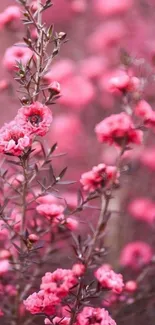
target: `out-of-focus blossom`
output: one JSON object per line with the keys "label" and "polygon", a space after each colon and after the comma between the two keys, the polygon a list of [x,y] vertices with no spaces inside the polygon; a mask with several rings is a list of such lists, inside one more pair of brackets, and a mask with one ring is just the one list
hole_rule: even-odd
{"label": "out-of-focus blossom", "polygon": [[155,170],[155,148],[145,148],[143,152],[142,150],[142,152],[139,159],[140,159],[140,161],[143,165],[147,167],[153,171]]}
{"label": "out-of-focus blossom", "polygon": [[9,47],[6,51],[3,58],[3,64],[6,69],[10,72],[12,72],[18,70],[17,66],[17,62],[20,62],[25,66],[33,55],[33,52],[27,47],[23,47],[17,44],[16,45],[16,46]]}
{"label": "out-of-focus blossom", "polygon": [[85,271],[85,266],[81,263],[76,263],[78,264],[74,264],[72,268],[72,270],[76,277],[77,275],[78,277],[83,275]]}
{"label": "out-of-focus blossom", "polygon": [[16,119],[17,124],[22,126],[22,128],[29,132],[31,134],[35,134],[37,135],[44,136],[47,132],[48,131],[52,121],[52,114],[49,108],[39,102],[34,102],[34,103],[28,106],[24,106],[19,109],[17,114]]}
{"label": "out-of-focus blossom", "polygon": [[155,220],[155,203],[153,203],[150,199],[143,197],[142,197],[134,199],[129,205],[128,208],[129,213],[136,219],[141,220],[146,222],[151,223]]}
{"label": "out-of-focus blossom", "polygon": [[68,217],[65,222],[66,228],[67,228],[72,231],[78,230],[77,229],[79,225],[78,221],[74,218]]}
{"label": "out-of-focus blossom", "polygon": [[123,280],[123,276],[120,274],[115,273],[111,268],[112,267],[106,267],[108,266],[103,264],[102,266],[95,271],[95,276],[103,288],[107,288],[111,290],[116,293],[120,294],[122,292],[124,285]]}
{"label": "out-of-focus blossom", "polygon": [[125,285],[125,289],[127,292],[131,292],[132,293],[136,291],[137,289],[137,282],[133,280],[130,280],[126,282]]}
{"label": "out-of-focus blossom", "polygon": [[130,116],[125,113],[122,113],[118,114],[112,115],[106,118],[98,124],[96,125],[95,130],[97,137],[100,142],[107,143],[111,144],[114,143],[119,146],[120,146],[132,143],[139,144],[142,142],[143,134],[142,130],[137,130],[134,125],[132,121]]}
{"label": "out-of-focus blossom", "polygon": [[52,65],[51,69],[44,75],[43,80],[49,84],[50,84],[56,80],[57,80],[60,84],[73,76],[75,71],[75,65],[73,61],[69,59],[63,59]]}
{"label": "out-of-focus blossom", "polygon": [[120,14],[125,12],[129,10],[131,7],[133,3],[133,1],[131,0],[97,0],[93,0],[94,6],[94,8],[96,12],[99,16],[111,15]]}
{"label": "out-of-focus blossom", "polygon": [[82,74],[87,78],[92,79],[96,79],[102,76],[103,73],[106,67],[106,63],[105,59],[104,59],[100,56],[91,56],[81,61],[80,62],[80,68],[81,74]]}
{"label": "out-of-focus blossom", "polygon": [[59,100],[60,104],[61,104],[71,109],[74,109],[81,110],[87,105],[91,103],[95,96],[95,90],[91,82],[87,79],[81,76],[74,76],[62,84],[62,88],[61,95],[62,95]]}
{"label": "out-of-focus blossom", "polygon": [[17,6],[10,6],[6,8],[0,15],[0,28],[4,27],[11,24],[15,24],[15,26],[18,26],[18,24],[21,18],[21,12],[19,7]]}
{"label": "out-of-focus blossom", "polygon": [[11,269],[11,265],[8,260],[9,259],[2,259],[4,260],[0,260],[0,275],[4,275],[6,273]]}
{"label": "out-of-focus blossom", "polygon": [[87,4],[86,0],[72,0],[71,3],[71,8],[74,13],[83,13],[85,12],[87,8]]}
{"label": "out-of-focus blossom", "polygon": [[62,205],[54,204],[39,204],[36,209],[38,213],[44,216],[49,220],[55,223],[58,223],[64,220],[64,207]]}
{"label": "out-of-focus blossom", "polygon": [[94,325],[99,324],[103,325],[105,324],[112,325],[116,325],[115,321],[112,319],[108,312],[108,311],[103,308],[102,308],[84,307],[82,311],[82,312],[79,313],[77,319],[77,325],[87,325],[91,324]]}
{"label": "out-of-focus blossom", "polygon": [[91,171],[85,172],[87,173],[82,174],[80,181],[84,189],[84,190],[89,191],[91,192],[101,188],[109,186],[112,183],[117,183],[118,181],[119,174],[115,166],[107,166],[104,164],[100,164],[97,166],[93,167]]}
{"label": "out-of-focus blossom", "polygon": [[153,111],[151,107],[145,100],[140,100],[142,101],[139,101],[135,108],[135,115],[137,115],[137,116],[142,118],[144,122],[144,125],[148,127],[155,128],[155,111]]}
{"label": "out-of-focus blossom", "polygon": [[125,267],[131,267],[131,268],[136,270],[141,268],[146,265],[149,264],[152,258],[152,254],[153,255],[151,247],[146,243],[142,241],[135,241],[126,245],[123,249],[121,253],[120,260],[120,264]]}

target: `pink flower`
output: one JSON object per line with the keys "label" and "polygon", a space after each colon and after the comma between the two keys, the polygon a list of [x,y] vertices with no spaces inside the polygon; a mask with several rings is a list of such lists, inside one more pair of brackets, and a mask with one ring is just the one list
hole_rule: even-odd
{"label": "pink flower", "polygon": [[155,217],[155,202],[154,204],[151,200],[144,197],[145,198],[141,197],[143,198],[138,198],[134,200],[129,204],[128,209],[129,213],[136,219],[148,222],[148,223],[152,223],[154,221]]}
{"label": "pink flower", "polygon": [[65,222],[66,227],[70,230],[73,231],[77,230],[79,224],[77,220],[73,218],[69,217],[68,217]]}
{"label": "pink flower", "polygon": [[142,140],[143,132],[139,130],[136,130],[130,116],[123,112],[121,113],[112,115],[106,118],[98,124],[96,125],[95,130],[97,137],[100,142],[107,143],[111,144],[114,143],[119,146],[125,145],[131,143],[141,144]]}
{"label": "pink flower", "polygon": [[136,241],[128,244],[124,247],[121,253],[120,260],[120,264],[124,266],[125,267],[130,267],[134,269],[139,269],[145,265],[149,264],[153,255],[151,247],[146,243],[142,241]]}
{"label": "pink flower", "polygon": [[28,47],[24,47],[17,45],[19,46],[13,46],[7,49],[4,55],[3,62],[4,67],[10,72],[15,71],[18,69],[17,66],[17,61],[22,63],[25,66],[30,59],[32,57],[33,53]]}
{"label": "pink flower", "polygon": [[143,152],[141,153],[140,158],[140,162],[147,167],[154,171],[155,169],[155,149],[153,148],[145,148]]}
{"label": "pink flower", "polygon": [[82,311],[82,312],[79,313],[77,319],[77,325],[95,325],[99,324],[104,325],[116,325],[115,321],[111,318],[108,312],[103,308],[102,308],[84,307]]}
{"label": "pink flower", "polygon": [[80,263],[75,264],[73,265],[72,270],[76,277],[77,275],[78,277],[83,275],[85,271],[85,267],[84,264]]}
{"label": "pink flower", "polygon": [[133,3],[133,1],[131,0],[109,0],[94,0],[94,7],[96,11],[96,13],[100,15],[100,16],[111,15],[123,13],[130,9]]}
{"label": "pink flower", "polygon": [[6,8],[3,13],[4,17],[4,24],[6,25],[13,22],[17,23],[21,18],[21,12],[19,7],[17,6],[10,6]]}
{"label": "pink flower", "polygon": [[69,59],[63,59],[53,65],[52,66],[51,70],[43,77],[44,81],[50,84],[56,80],[60,83],[64,82],[65,81],[69,78],[73,76],[74,74],[75,69],[75,65],[73,61]]}
{"label": "pink flower", "polygon": [[112,92],[116,92],[120,91],[123,92],[127,92],[136,91],[139,87],[139,85],[140,83],[138,78],[129,76],[128,74],[121,72],[123,73],[119,75],[114,77],[109,80],[109,91]]}
{"label": "pink flower", "polygon": [[49,220],[54,221],[56,223],[57,223],[64,220],[64,207],[62,205],[52,204],[40,204],[36,209],[38,213],[44,216]]}
{"label": "pink flower", "polygon": [[16,125],[14,121],[11,122],[0,129],[0,151],[1,153],[10,154],[17,156],[21,156],[31,145],[32,141],[32,139],[29,134],[24,131],[20,126]]}
{"label": "pink flower", "polygon": [[72,0],[71,4],[71,8],[73,12],[78,13],[84,13],[86,11],[87,5],[86,0]]}
{"label": "pink flower", "polygon": [[91,56],[81,61],[80,62],[80,68],[81,74],[82,74],[87,78],[92,79],[96,79],[102,76],[103,73],[105,69],[107,64],[106,62],[102,57],[98,56]]}
{"label": "pink flower", "polygon": [[68,317],[62,317],[64,318],[59,317],[55,317],[52,319],[52,323],[49,319],[45,319],[45,325],[51,324],[58,325],[58,324],[63,325],[69,325],[70,321],[70,318]]}
{"label": "pink flower", "polygon": [[0,260],[0,275],[4,275],[6,273],[10,270],[11,266],[8,260],[9,259],[2,259],[4,260]]}
{"label": "pink flower", "polygon": [[135,115],[142,118],[144,122],[145,126],[149,127],[153,127],[154,129],[155,125],[155,111],[153,111],[151,107],[146,101],[142,100],[140,101],[139,101],[135,108]]}
{"label": "pink flower", "polygon": [[39,239],[39,237],[35,234],[30,234],[28,237],[29,241],[33,243],[37,242]]}
{"label": "pink flower", "polygon": [[43,289],[48,295],[48,293],[52,293],[56,294],[59,298],[62,298],[68,295],[70,289],[77,283],[77,279],[72,270],[62,269],[58,269],[52,273],[48,272],[45,275],[42,279],[42,283],[41,284],[40,289]]}
{"label": "pink flower", "polygon": [[73,109],[81,110],[93,100],[95,96],[95,90],[91,82],[87,79],[81,76],[73,76],[73,77],[65,81],[62,85],[62,89],[61,93],[62,95],[59,100],[60,104]]}
{"label": "pink flower", "polygon": [[46,134],[50,127],[52,120],[52,114],[49,108],[39,102],[34,102],[34,103],[28,106],[24,106],[20,108],[16,117],[16,119],[17,123],[23,127],[23,129],[27,130],[29,133],[38,135],[43,136]]}
{"label": "pink flower", "polygon": [[42,290],[37,293],[35,292],[27,298],[24,302],[24,304],[26,308],[31,314],[42,313],[46,313],[47,315],[51,315],[55,313],[56,306],[57,306],[60,300],[59,299],[54,293],[48,293],[48,295],[43,291],[45,290]]}
{"label": "pink flower", "polygon": [[137,289],[137,285],[136,281],[130,280],[131,281],[127,281],[125,284],[125,289],[127,292],[131,292],[132,293],[136,291]]}
{"label": "pink flower", "polygon": [[58,200],[55,196],[50,193],[48,194],[47,194],[43,196],[38,197],[36,200],[37,203],[42,204],[54,204],[52,203],[56,204],[58,201]]}
{"label": "pink flower", "polygon": [[96,270],[95,275],[95,276],[103,288],[107,288],[111,290],[116,293],[120,294],[122,292],[124,285],[123,281],[123,277],[121,274],[117,274],[109,267],[108,269],[107,265],[104,265],[104,263],[101,267]]}
{"label": "pink flower", "polygon": [[82,175],[80,181],[83,186],[84,190],[92,192],[98,189],[109,186],[112,182],[117,183],[119,175],[119,174],[117,171],[116,167],[112,166],[107,166],[104,164],[99,164],[99,165],[92,168],[92,170],[83,174]]}

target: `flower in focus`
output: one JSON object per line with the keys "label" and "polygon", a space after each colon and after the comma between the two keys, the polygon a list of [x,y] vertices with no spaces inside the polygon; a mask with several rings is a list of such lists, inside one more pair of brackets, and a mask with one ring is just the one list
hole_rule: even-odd
{"label": "flower in focus", "polygon": [[151,248],[147,243],[140,241],[135,241],[126,245],[123,249],[121,253],[120,260],[120,264],[125,267],[131,267],[131,268],[136,270],[139,269],[145,265],[149,264],[150,260],[151,261],[153,253]]}
{"label": "flower in focus", "polygon": [[25,151],[27,149],[31,146],[32,140],[29,133],[26,133],[20,126],[16,125],[14,121],[11,122],[0,129],[0,152],[3,153],[7,154],[11,154],[15,156],[21,156]]}
{"label": "flower in focus", "polygon": [[18,70],[17,66],[17,62],[21,62],[24,67],[33,55],[33,53],[28,47],[24,47],[17,45],[19,46],[13,46],[8,48],[5,53],[4,55],[3,62],[4,67],[10,72],[12,72]]}
{"label": "flower in focus", "polygon": [[41,284],[40,289],[44,290],[47,294],[53,293],[59,297],[60,298],[62,298],[68,295],[70,289],[77,283],[77,278],[72,270],[62,269],[58,269],[52,273],[48,272],[45,275],[42,279],[42,283]]}
{"label": "flower in focus", "polygon": [[54,293],[46,294],[43,289],[37,293],[35,292],[27,298],[24,302],[24,304],[27,310],[32,314],[42,313],[46,313],[47,315],[51,315],[55,313],[56,306],[57,306],[60,300],[59,299]]}
{"label": "flower in focus", "polygon": [[93,167],[91,171],[85,172],[87,173],[82,174],[80,181],[84,189],[84,190],[92,192],[98,189],[109,186],[112,182],[117,183],[118,181],[119,173],[117,172],[117,168],[113,166],[107,166],[104,164],[100,164],[97,166]]}
{"label": "flower in focus", "polygon": [[108,312],[108,311],[103,308],[102,308],[84,307],[82,311],[82,312],[79,313],[77,319],[77,325],[95,325],[99,324],[104,325],[116,325],[116,323],[111,317]]}
{"label": "flower in focus", "polygon": [[124,113],[116,114],[112,115],[106,118],[98,124],[96,125],[95,130],[98,140],[103,143],[105,142],[110,144],[114,143],[119,146],[125,145],[131,143],[140,144],[142,141],[143,133],[141,130],[137,130],[134,125],[132,121],[130,116],[123,112]]}
{"label": "flower in focus", "polygon": [[107,288],[111,290],[116,293],[120,294],[122,292],[124,285],[123,281],[123,277],[121,274],[117,274],[112,270],[110,266],[104,265],[103,265],[95,271],[95,276],[103,288]]}
{"label": "flower in focus", "polygon": [[32,134],[43,136],[46,134],[50,127],[52,120],[52,114],[49,108],[39,102],[34,102],[34,103],[28,106],[24,106],[20,108],[16,117],[16,122],[17,120],[18,125],[20,125],[25,129]]}
{"label": "flower in focus", "polygon": [[62,205],[52,204],[39,204],[36,209],[38,213],[44,216],[49,220],[54,221],[52,222],[56,223],[60,222],[64,220],[64,207]]}

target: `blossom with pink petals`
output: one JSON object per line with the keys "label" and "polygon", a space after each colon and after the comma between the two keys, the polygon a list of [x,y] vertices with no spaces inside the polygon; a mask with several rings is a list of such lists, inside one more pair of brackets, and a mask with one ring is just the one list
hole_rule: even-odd
{"label": "blossom with pink petals", "polygon": [[78,277],[83,275],[85,271],[85,267],[84,264],[80,263],[75,264],[73,265],[72,270],[76,277],[77,275]]}
{"label": "blossom with pink petals", "polygon": [[49,108],[39,102],[35,102],[28,106],[24,106],[20,108],[16,117],[16,119],[17,123],[23,127],[23,129],[27,130],[29,133],[38,135],[43,136],[46,134],[50,127],[53,117],[52,119],[52,114]]}
{"label": "blossom with pink petals", "polygon": [[20,156],[24,154],[25,150],[26,150],[31,147],[32,139],[29,133],[25,132],[20,126],[16,125],[14,121],[13,121],[8,124],[4,125],[0,130],[0,151],[1,153],[10,154],[17,156]]}
{"label": "blossom with pink petals", "polygon": [[116,274],[111,268],[106,265],[103,264],[102,266],[95,271],[95,276],[103,288],[107,288],[111,290],[116,293],[120,294],[122,292],[124,285],[123,280],[123,276],[120,274]]}
{"label": "blossom with pink petals", "polygon": [[155,219],[155,203],[153,202],[149,199],[144,197],[145,198],[142,197],[134,199],[129,205],[128,208],[129,213],[131,213],[131,214],[135,219],[144,221],[150,223],[152,223]]}
{"label": "blossom with pink petals", "polygon": [[32,314],[42,313],[46,313],[47,315],[51,315],[55,313],[56,306],[57,306],[60,301],[60,300],[57,295],[56,295],[53,293],[48,293],[48,295],[43,291],[45,290],[41,290],[37,293],[35,292],[31,295],[25,300],[24,299],[24,304],[27,310]]}
{"label": "blossom with pink petals", "polygon": [[153,111],[151,107],[145,100],[140,100],[142,101],[139,101],[135,108],[135,115],[143,119],[144,123],[144,124],[146,127],[150,127],[155,128],[155,111]]}
{"label": "blossom with pink petals", "polygon": [[96,324],[105,325],[116,325],[116,323],[111,317],[108,312],[108,311],[103,308],[102,308],[84,307],[82,311],[82,312],[79,313],[77,319],[77,325],[98,325]]}
{"label": "blossom with pink petals", "polygon": [[64,207],[62,205],[52,204],[39,204],[36,209],[38,213],[44,216],[49,220],[54,221],[52,222],[56,223],[60,222],[64,220]]}
{"label": "blossom with pink petals", "polygon": [[92,192],[98,189],[109,186],[112,182],[116,183],[118,182],[119,172],[117,172],[117,168],[114,166],[107,166],[104,164],[100,164],[97,166],[93,167],[91,171],[85,172],[87,173],[82,174],[80,181],[84,189],[84,190]]}
{"label": "blossom with pink petals", "polygon": [[135,241],[126,245],[123,249],[121,253],[120,260],[120,264],[125,267],[130,267],[137,270],[138,269],[139,269],[145,265],[149,264],[152,258],[153,253],[151,247],[146,243],[142,241]]}
{"label": "blossom with pink petals", "polygon": [[33,52],[27,47],[23,47],[18,45],[18,44],[15,46],[9,47],[6,51],[4,55],[3,62],[4,67],[10,72],[15,71],[18,69],[17,66],[17,62],[20,62],[25,66],[30,59],[33,55]]}
{"label": "blossom with pink petals", "polygon": [[141,144],[142,142],[143,133],[141,130],[137,130],[134,125],[132,121],[130,116],[123,112],[121,113],[112,115],[106,118],[98,124],[96,125],[95,130],[97,137],[100,142],[107,143],[111,144],[114,143],[119,146],[125,145],[131,143]]}
{"label": "blossom with pink petals", "polygon": [[66,269],[58,269],[52,273],[48,272],[45,275],[42,279],[42,283],[41,284],[40,289],[44,290],[47,293],[53,293],[59,297],[60,298],[62,298],[68,295],[69,291],[77,282],[77,278],[72,270]]}

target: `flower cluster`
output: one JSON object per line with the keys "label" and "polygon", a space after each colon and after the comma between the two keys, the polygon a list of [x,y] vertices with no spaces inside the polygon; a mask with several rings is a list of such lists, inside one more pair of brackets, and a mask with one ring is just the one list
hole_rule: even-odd
{"label": "flower cluster", "polygon": [[24,302],[24,304],[27,310],[32,314],[41,313],[45,313],[48,315],[54,315],[56,308],[63,298],[67,296],[72,287],[76,284],[77,284],[77,278],[72,270],[62,269],[58,269],[52,273],[48,272],[45,275],[42,279],[42,281],[40,287],[41,290],[37,293],[36,292],[29,296]]}
{"label": "flower cluster", "polygon": [[90,324],[94,325],[99,324],[103,325],[105,324],[112,325],[116,325],[115,321],[111,318],[108,312],[108,311],[103,308],[96,308],[88,307],[84,307],[84,308],[81,313],[80,312],[77,318],[77,325],[90,325]]}
{"label": "flower cluster", "polygon": [[111,290],[116,293],[121,293],[123,289],[124,285],[123,280],[123,278],[121,274],[116,274],[112,269],[110,265],[105,264],[103,265],[95,271],[95,276],[103,288],[106,288]]}
{"label": "flower cluster", "polygon": [[125,113],[119,113],[121,114],[110,115],[112,116],[106,118],[98,124],[96,125],[95,130],[98,140],[103,143],[107,143],[111,144],[113,143],[117,145],[118,146],[123,146],[131,143],[140,144],[142,141],[143,133],[141,130],[137,130],[134,125],[132,121],[130,116]]}
{"label": "flower cluster", "polygon": [[0,153],[11,154],[16,156],[20,156],[31,147],[33,139],[33,135],[38,135],[42,136],[46,134],[51,124],[52,120],[52,115],[50,110],[44,105],[38,102],[36,102],[28,106],[24,106],[20,108],[14,120],[9,123],[4,125],[0,130]]}
{"label": "flower cluster", "polygon": [[84,189],[84,190],[92,192],[99,189],[107,187],[113,183],[118,183],[119,172],[118,172],[116,167],[114,166],[106,166],[106,165],[102,163],[97,166],[93,167],[91,171],[85,172],[87,173],[82,174],[80,181]]}

